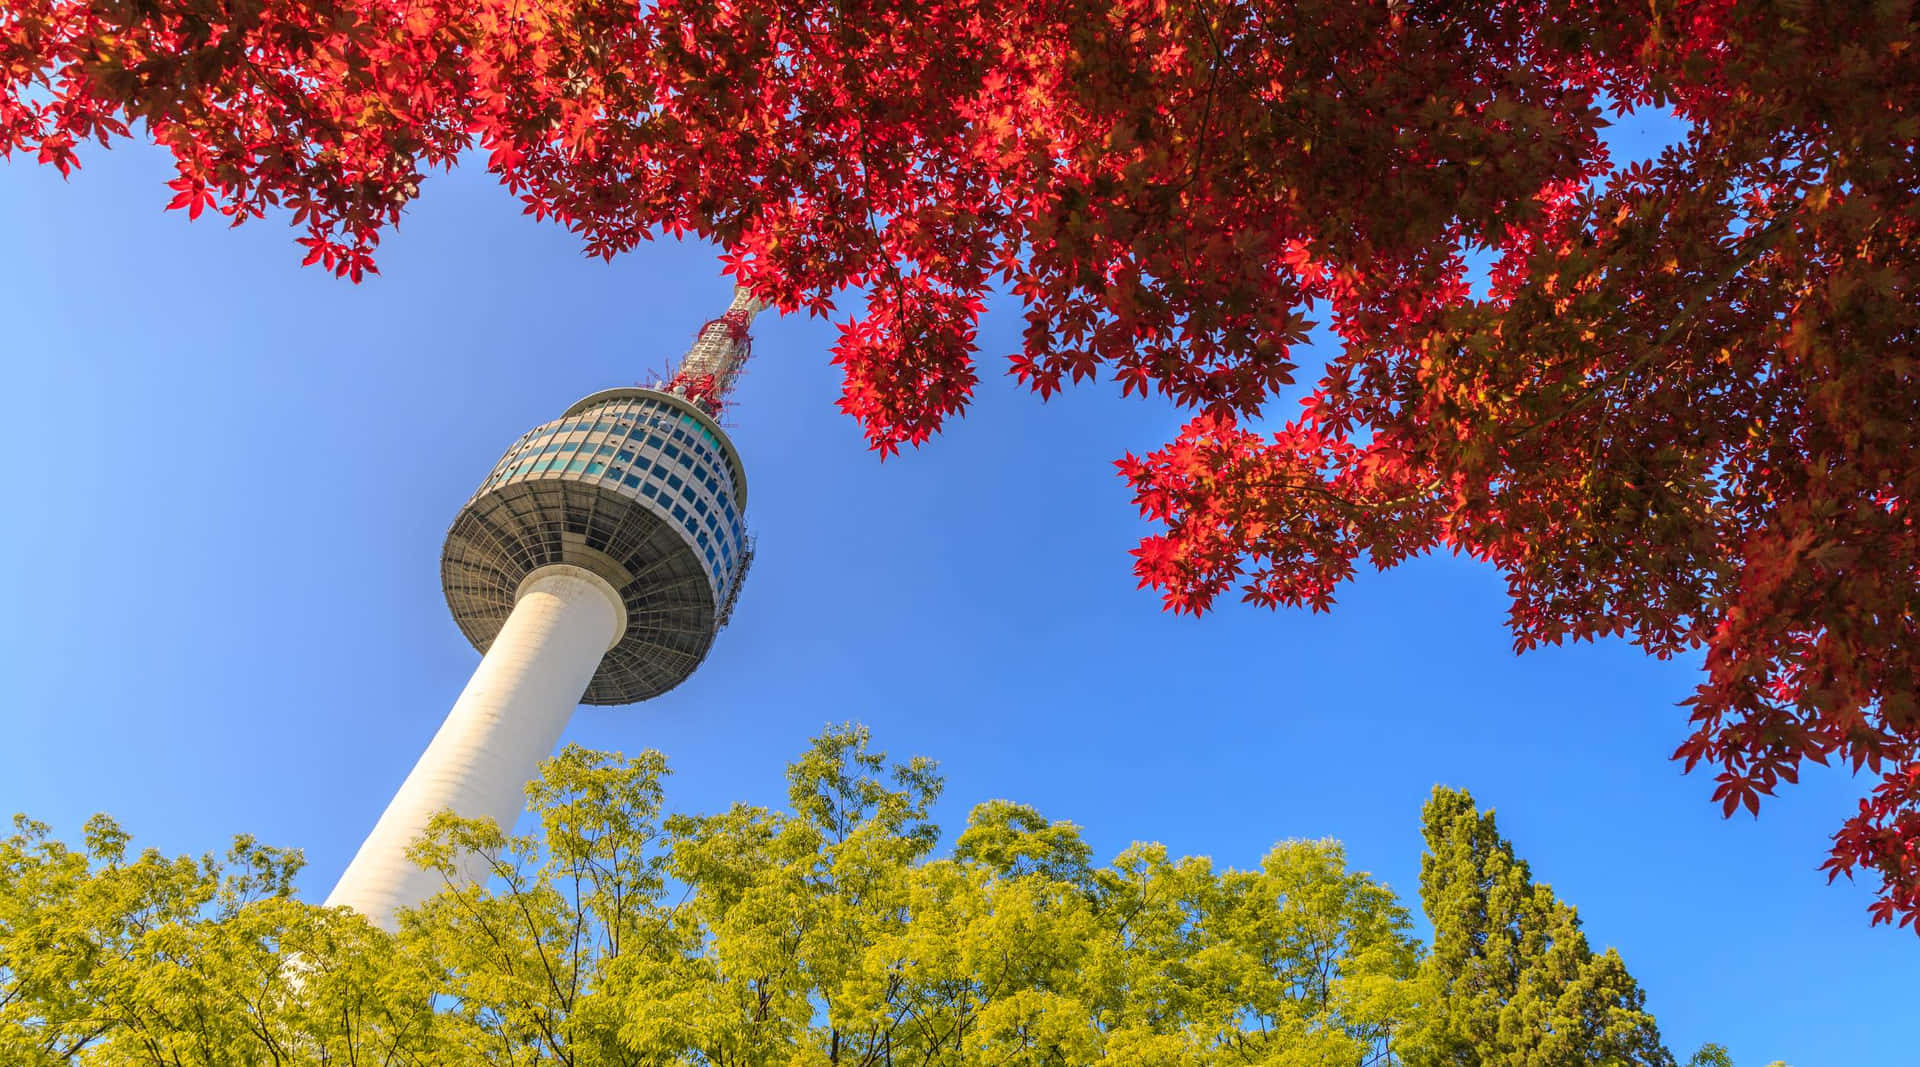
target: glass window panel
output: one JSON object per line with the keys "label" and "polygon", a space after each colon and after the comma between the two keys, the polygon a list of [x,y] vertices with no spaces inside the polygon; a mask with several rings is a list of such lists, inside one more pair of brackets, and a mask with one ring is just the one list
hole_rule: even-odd
{"label": "glass window panel", "polygon": [[641,491],[643,495],[649,498],[655,497],[657,493],[656,487],[652,483],[648,483],[641,487]]}
{"label": "glass window panel", "polygon": [[570,472],[579,471],[586,465],[586,460],[579,458],[575,458],[566,464],[565,470]]}
{"label": "glass window panel", "polygon": [[625,485],[637,488],[640,484],[640,479],[638,475],[632,474],[628,474],[622,479]]}
{"label": "glass window panel", "polygon": [[592,475],[602,473],[605,469],[605,464],[597,461],[587,464],[586,469],[586,473]]}

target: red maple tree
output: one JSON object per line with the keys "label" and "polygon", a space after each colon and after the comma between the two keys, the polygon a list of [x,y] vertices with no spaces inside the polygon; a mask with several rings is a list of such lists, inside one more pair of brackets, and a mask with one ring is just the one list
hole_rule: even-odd
{"label": "red maple tree", "polygon": [[[135,121],[178,159],[172,207],[244,219],[279,209],[305,228],[306,259],[358,280],[424,173],[477,145],[531,214],[560,220],[606,257],[660,232],[718,241],[734,274],[777,307],[825,314],[848,288],[866,295],[835,347],[849,411],[883,454],[924,440],[964,407],[976,379],[973,331],[989,286],[1007,286],[1024,306],[1026,331],[1010,369],[1042,395],[1101,374],[1195,412],[1176,442],[1119,464],[1144,512],[1165,528],[1137,549],[1136,573],[1177,611],[1201,612],[1233,587],[1252,603],[1326,608],[1361,556],[1379,568],[1436,548],[1476,555],[1508,575],[1516,646],[1623,635],[1658,656],[1706,649],[1682,761],[1715,765],[1723,810],[1752,809],[1808,760],[1868,769],[1879,781],[1834,838],[1830,874],[1877,873],[1876,923],[1920,917],[1920,576],[1916,260],[1920,74],[1913,3],[1279,0],[576,0],[8,0],[0,10],[0,148],[69,169],[82,142],[124,135]],[[1605,104],[1675,109],[1686,139],[1649,164],[1613,168],[1597,133]],[[1316,379],[1294,386],[1295,349],[1322,308],[1342,342]],[[1299,393],[1301,409],[1277,434],[1253,434],[1242,423]],[[1466,254],[1493,256],[1490,294],[1472,296]]]}

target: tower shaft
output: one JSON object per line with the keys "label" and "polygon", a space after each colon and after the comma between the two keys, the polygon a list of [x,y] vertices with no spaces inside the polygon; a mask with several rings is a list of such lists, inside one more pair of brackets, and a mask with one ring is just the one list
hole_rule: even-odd
{"label": "tower shaft", "polygon": [[[416,906],[443,886],[442,874],[415,866],[404,853],[436,812],[446,808],[465,818],[490,817],[509,832],[525,805],[524,787],[551,752],[607,650],[619,642],[628,615],[617,591],[597,574],[565,564],[540,567],[521,582],[510,614],[442,725],[327,898],[327,906],[347,906],[392,930],[397,909]],[[467,881],[484,881],[488,873],[476,856],[461,861]]]}

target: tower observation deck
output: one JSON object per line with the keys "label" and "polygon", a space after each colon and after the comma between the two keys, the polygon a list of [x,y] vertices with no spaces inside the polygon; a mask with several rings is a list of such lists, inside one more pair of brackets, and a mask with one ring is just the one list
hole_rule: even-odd
{"label": "tower observation deck", "polygon": [[[623,705],[658,696],[691,676],[728,620],[754,552],[744,522],[748,483],[737,450],[715,419],[749,352],[747,329],[760,306],[740,289],[725,315],[706,324],[675,375],[653,387],[614,388],[592,394],[519,438],[500,459],[453,521],[442,553],[441,580],[455,622],[484,657],[451,712],[328,897],[327,904],[348,906],[391,929],[397,909],[416,905],[443,886],[440,875],[414,867],[404,854],[435,812],[448,808],[465,817],[490,816],[509,829],[523,808],[523,787],[555,745],[576,704]],[[473,866],[466,876],[479,881],[485,872]]]}

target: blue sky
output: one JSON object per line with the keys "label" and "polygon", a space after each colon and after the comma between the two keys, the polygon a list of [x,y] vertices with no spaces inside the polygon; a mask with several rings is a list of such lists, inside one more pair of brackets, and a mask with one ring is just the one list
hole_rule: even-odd
{"label": "blue sky", "polygon": [[[1866,927],[1867,886],[1825,886],[1814,868],[1863,783],[1817,771],[1754,819],[1719,819],[1706,774],[1686,779],[1666,757],[1680,740],[1696,662],[1657,663],[1618,643],[1512,655],[1499,576],[1467,560],[1428,558],[1348,586],[1331,616],[1224,606],[1203,620],[1171,617],[1129,577],[1127,551],[1144,531],[1110,462],[1169,439],[1182,419],[1166,405],[1084,386],[1044,405],[1000,373],[1019,340],[1016,308],[1002,301],[983,325],[984,379],[972,413],[925,449],[880,463],[837,409],[829,323],[763,315],[730,421],[749,471],[758,556],[732,624],[690,682],[643,706],[579,711],[566,739],[671,758],[670,798],[683,811],[782,798],[781,768],[825,722],[862,720],[892,753],[934,756],[949,775],[943,820],[951,830],[976,802],[1009,797],[1079,824],[1102,857],[1142,839],[1245,868],[1280,838],[1332,836],[1417,908],[1418,807],[1436,781],[1470,789],[1547,883],[1580,909],[1593,941],[1619,947],[1677,1053],[1720,1040],[1744,1067],[1905,1062],[1920,956],[1913,934]],[[455,511],[514,438],[593,390],[642,380],[672,361],[729,296],[710,249],[659,243],[610,264],[585,260],[564,230],[533,222],[478,168],[434,176],[379,260],[384,274],[357,288],[299,264],[291,233],[273,220],[233,229],[163,211],[169,166],[150,146],[94,151],[70,181],[22,159],[0,167],[0,320],[8,324],[0,408],[15,461],[0,542],[0,812],[23,810],[72,838],[89,812],[113,813],[143,842],[171,852],[220,851],[234,832],[306,849],[305,894],[323,896],[478,662],[450,619],[438,585],[437,554]]]}

